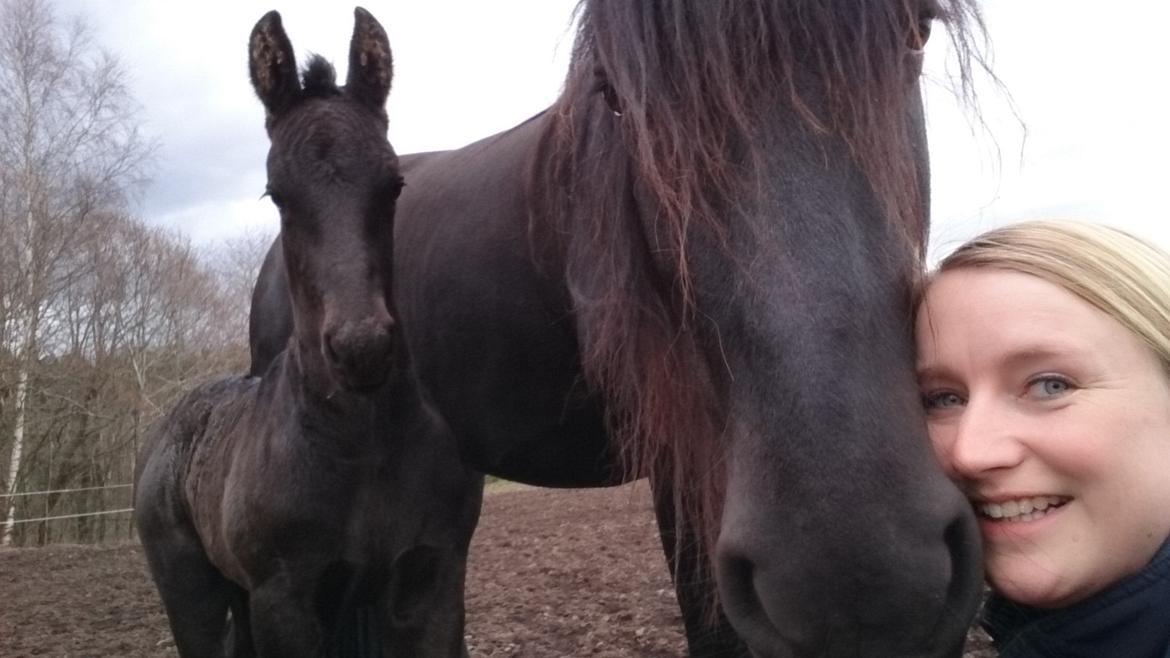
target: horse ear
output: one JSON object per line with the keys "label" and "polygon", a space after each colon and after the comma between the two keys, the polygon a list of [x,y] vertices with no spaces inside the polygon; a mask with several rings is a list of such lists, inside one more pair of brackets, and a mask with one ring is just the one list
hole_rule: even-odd
{"label": "horse ear", "polygon": [[276,11],[270,11],[259,20],[253,29],[249,41],[249,67],[251,80],[255,91],[267,110],[269,120],[285,111],[299,97],[300,89],[295,57],[291,43],[283,29],[280,14]]}
{"label": "horse ear", "polygon": [[355,11],[355,25],[350,47],[349,64],[346,86],[346,91],[376,109],[383,110],[390,88],[393,72],[392,57],[387,34],[377,20],[363,8],[357,7]]}

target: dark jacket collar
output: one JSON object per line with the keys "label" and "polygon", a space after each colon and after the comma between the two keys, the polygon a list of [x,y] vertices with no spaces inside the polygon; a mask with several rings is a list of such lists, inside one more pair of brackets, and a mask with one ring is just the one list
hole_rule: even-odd
{"label": "dark jacket collar", "polygon": [[983,623],[1003,658],[1170,658],[1170,538],[1142,571],[1077,604],[1057,610],[1042,610],[1014,603],[993,594],[984,608]]}

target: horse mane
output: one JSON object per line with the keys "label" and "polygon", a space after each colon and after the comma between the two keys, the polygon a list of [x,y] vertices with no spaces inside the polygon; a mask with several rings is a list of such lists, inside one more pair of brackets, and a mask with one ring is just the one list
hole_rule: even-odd
{"label": "horse mane", "polygon": [[308,98],[327,98],[342,93],[336,82],[336,72],[332,64],[322,56],[313,54],[301,73],[303,89],[303,97]]}
{"label": "horse mane", "polygon": [[[920,190],[905,113],[908,60],[924,3],[917,0],[674,0],[670,2],[583,0],[577,7],[579,23],[564,91],[553,106],[530,173],[531,224],[534,244],[554,248],[564,258],[567,284],[577,314],[583,366],[589,385],[606,400],[607,421],[629,474],[673,480],[675,514],[680,544],[689,537],[710,552],[717,537],[725,483],[722,442],[727,416],[725,367],[700,350],[689,250],[696,238],[729,251],[727,217],[741,218],[759,196],[765,162],[757,138],[777,108],[788,108],[813,132],[841,140],[865,177],[878,203],[921,260],[926,233],[925,190]],[[968,93],[971,60],[981,61],[972,38],[984,28],[974,0],[941,0],[924,8],[945,24],[959,57],[962,90]],[[816,77],[817,98],[805,97],[807,71]],[[629,220],[652,207],[654,217]]]}

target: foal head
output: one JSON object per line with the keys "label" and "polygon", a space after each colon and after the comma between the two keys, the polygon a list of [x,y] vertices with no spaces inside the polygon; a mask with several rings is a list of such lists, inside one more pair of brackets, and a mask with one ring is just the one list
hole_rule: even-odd
{"label": "foal head", "polygon": [[396,155],[386,138],[387,118],[384,107],[392,78],[392,58],[385,30],[366,10],[356,8],[346,85],[338,88],[331,64],[314,56],[300,78],[292,48],[277,12],[269,12],[254,26],[248,46],[251,83],[266,109],[266,125],[271,144],[267,160],[267,194],[278,208],[281,220],[281,241],[294,315],[293,350],[310,384],[325,391],[341,388],[366,390],[379,386],[386,378],[394,349],[391,265],[393,222],[396,201],[403,185]]}

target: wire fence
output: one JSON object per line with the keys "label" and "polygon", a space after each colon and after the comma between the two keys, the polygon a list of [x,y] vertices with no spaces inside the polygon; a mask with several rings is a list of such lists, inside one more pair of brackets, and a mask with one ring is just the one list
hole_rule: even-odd
{"label": "wire fence", "polygon": [[40,495],[45,495],[69,493],[86,492],[104,490],[129,488],[133,486],[131,483],[124,484],[101,486],[77,488],[30,492],[19,492],[7,494],[0,494],[0,498],[9,498]]}
{"label": "wire fence", "polygon": [[121,492],[132,489],[132,483],[55,489],[51,490],[16,492],[0,494],[0,501],[5,508],[14,507],[17,513],[12,521],[14,532],[13,545],[33,546],[64,542],[94,543],[112,539],[125,539],[133,536],[133,521],[128,493]]}
{"label": "wire fence", "polygon": [[18,519],[12,522],[16,525],[37,522],[43,522],[67,519],[73,519],[87,517],[133,512],[133,508],[123,508],[125,509],[109,510],[62,515],[25,519]]}

